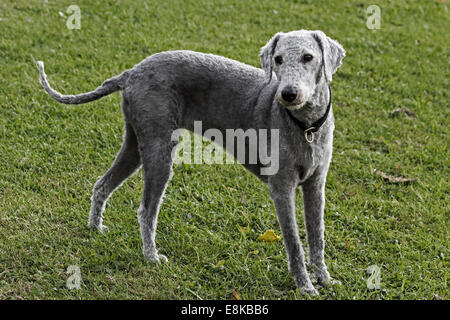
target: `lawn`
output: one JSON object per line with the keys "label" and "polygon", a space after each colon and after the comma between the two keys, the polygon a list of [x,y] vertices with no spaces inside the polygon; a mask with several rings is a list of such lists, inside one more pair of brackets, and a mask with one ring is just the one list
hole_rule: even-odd
{"label": "lawn", "polygon": [[[243,299],[449,299],[449,100],[448,96],[450,20],[446,1],[255,1],[198,0],[194,1],[55,1],[1,0],[0,5],[0,299],[232,299],[234,290]],[[258,242],[257,237],[269,228],[280,234],[274,208],[266,186],[239,165],[176,165],[160,213],[157,242],[160,252],[168,256],[170,263],[156,266],[143,260],[139,229],[136,215],[143,189],[141,171],[130,179],[110,198],[105,213],[105,223],[111,230],[105,235],[87,230],[87,222],[92,188],[97,178],[108,169],[121,145],[123,123],[119,93],[86,105],[68,106],[59,104],[46,95],[39,84],[36,60],[43,60],[51,83],[65,94],[90,91],[104,80],[132,66],[153,53],[174,49],[189,49],[222,55],[259,67],[259,50],[275,32],[319,28],[343,45],[348,53],[332,82],[336,123],[334,153],[326,188],[326,260],[331,276],[342,283],[321,289],[318,297],[301,297],[287,268],[287,259],[282,241],[271,243]],[[373,3],[381,8],[381,24],[378,30],[368,30],[366,9]],[[81,28],[70,30],[66,27],[67,9],[73,3],[81,9]],[[381,285],[380,289],[368,289],[366,269],[373,265],[380,267]],[[80,289],[69,289],[67,267],[79,266],[82,280]],[[300,235],[306,247],[301,191],[296,200]],[[412,179],[409,183],[390,182],[376,174],[375,169],[391,176]],[[406,108],[414,113],[390,114],[397,108]]]}

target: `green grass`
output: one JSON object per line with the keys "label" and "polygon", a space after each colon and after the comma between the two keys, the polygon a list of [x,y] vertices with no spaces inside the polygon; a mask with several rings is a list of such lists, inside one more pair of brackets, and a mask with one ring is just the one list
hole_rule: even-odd
{"label": "green grass", "polygon": [[[321,290],[318,299],[418,299],[449,298],[449,113],[448,84],[449,66],[448,5],[439,1],[242,1],[206,0],[184,1],[45,1],[8,0],[0,2],[0,299],[198,299],[229,299],[235,289],[243,299],[297,299],[301,297],[287,269],[286,255],[282,242],[266,244],[257,241],[257,236],[269,228],[280,232],[267,187],[238,165],[177,165],[160,213],[157,242],[161,252],[169,257],[169,264],[157,266],[144,262],[136,214],[142,193],[141,172],[129,180],[110,199],[104,216],[111,233],[104,236],[86,228],[92,185],[108,168],[120,146],[123,122],[119,93],[83,106],[64,106],[50,99],[39,86],[35,60],[43,60],[51,82],[61,91],[69,93],[89,91],[109,77],[131,67],[152,53],[173,49],[187,49],[216,53],[259,67],[258,49],[276,32],[300,29],[321,29],[344,46],[348,54],[332,83],[336,124],[334,154],[326,189],[326,260],[331,276],[343,283]],[[60,15],[73,2],[81,7],[81,30],[67,30],[65,18]],[[381,9],[381,30],[366,29],[366,7],[376,3]],[[373,264],[381,268],[381,290],[367,290],[365,270]],[[80,290],[66,289],[67,268],[70,264],[81,267],[82,285]],[[417,179],[412,184],[391,184],[374,174],[373,169]],[[417,113],[417,118],[389,117],[390,110],[404,106]],[[296,199],[300,237],[305,240],[301,192]],[[238,226],[249,226],[250,232],[243,234]],[[224,260],[224,267],[214,268],[219,260]]]}

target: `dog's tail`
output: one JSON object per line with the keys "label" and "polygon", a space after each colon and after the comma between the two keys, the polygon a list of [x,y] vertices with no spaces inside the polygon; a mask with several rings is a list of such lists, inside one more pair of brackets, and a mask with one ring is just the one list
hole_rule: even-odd
{"label": "dog's tail", "polygon": [[64,95],[53,89],[49,84],[44,69],[44,64],[42,61],[38,61],[39,75],[39,79],[41,84],[47,93],[54,99],[59,102],[66,104],[81,104],[96,100],[101,98],[112,93],[123,89],[125,82],[129,76],[129,70],[125,71],[119,75],[111,78],[104,81],[102,85],[98,87],[94,90],[86,93],[82,93],[77,95]]}

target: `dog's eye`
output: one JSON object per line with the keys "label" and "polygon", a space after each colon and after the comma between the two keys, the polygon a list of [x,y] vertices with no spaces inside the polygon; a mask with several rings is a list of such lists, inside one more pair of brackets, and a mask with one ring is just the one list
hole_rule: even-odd
{"label": "dog's eye", "polygon": [[281,56],[276,56],[274,59],[274,60],[277,65],[281,65],[283,62],[283,60]]}
{"label": "dog's eye", "polygon": [[313,58],[314,57],[310,54],[305,54],[303,57],[303,61],[306,62],[308,62],[312,60]]}

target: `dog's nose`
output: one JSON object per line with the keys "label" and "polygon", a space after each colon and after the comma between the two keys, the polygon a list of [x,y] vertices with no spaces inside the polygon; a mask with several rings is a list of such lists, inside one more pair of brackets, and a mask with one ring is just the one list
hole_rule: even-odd
{"label": "dog's nose", "polygon": [[282,90],[281,95],[284,101],[289,102],[291,102],[295,100],[297,96],[297,90],[291,86],[287,86]]}

